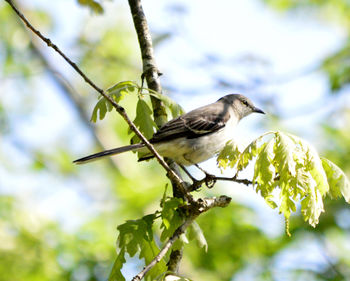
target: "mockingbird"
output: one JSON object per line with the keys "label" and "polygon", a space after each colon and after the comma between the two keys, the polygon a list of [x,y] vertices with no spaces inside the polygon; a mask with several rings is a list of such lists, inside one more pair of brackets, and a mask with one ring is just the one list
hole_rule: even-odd
{"label": "mockingbird", "polygon": [[[265,114],[262,110],[254,106],[252,102],[245,96],[238,94],[230,94],[221,98],[217,101],[211,104],[197,108],[166,123],[157,131],[149,141],[153,145],[160,155],[172,159],[181,166],[186,166],[196,164],[204,161],[212,157],[222,150],[226,143],[233,138],[234,129],[240,120],[253,112]],[[155,157],[153,155],[143,143],[138,143],[104,151],[75,160],[74,163],[81,164],[96,160],[105,157],[129,151],[138,151],[146,154],[138,160],[141,161]]]}

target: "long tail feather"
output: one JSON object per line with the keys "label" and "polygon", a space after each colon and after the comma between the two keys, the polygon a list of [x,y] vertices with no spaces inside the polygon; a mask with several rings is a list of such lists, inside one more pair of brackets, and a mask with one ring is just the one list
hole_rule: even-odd
{"label": "long tail feather", "polygon": [[97,160],[98,160],[105,157],[118,154],[129,151],[137,150],[145,146],[141,143],[139,144],[134,144],[130,145],[107,150],[90,155],[73,161],[73,163],[78,164],[83,164]]}

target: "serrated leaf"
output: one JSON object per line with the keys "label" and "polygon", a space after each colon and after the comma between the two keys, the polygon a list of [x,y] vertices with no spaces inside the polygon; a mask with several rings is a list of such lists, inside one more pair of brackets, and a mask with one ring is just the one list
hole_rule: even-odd
{"label": "serrated leaf", "polygon": [[[139,258],[145,260],[145,264],[147,264],[159,253],[159,249],[154,240],[152,227],[153,223],[156,218],[156,214],[151,214],[145,216],[140,219],[136,220],[130,220],[121,225],[118,226],[119,233],[118,240],[118,245],[120,249],[120,252],[118,256],[119,260],[116,261],[112,271],[111,276],[116,276],[120,277],[121,261],[125,262],[124,254],[127,253],[132,257],[139,251]],[[162,260],[146,275],[146,279],[151,278],[150,280],[154,280],[155,277],[166,270],[166,266],[164,261]],[[117,280],[125,280],[123,279],[114,279]]]}
{"label": "serrated leaf", "polygon": [[320,192],[316,187],[316,183],[315,183],[310,186],[310,187],[308,195],[301,201],[301,211],[303,215],[305,221],[308,221],[309,224],[314,227],[318,224],[320,215],[324,210],[322,196]]}
{"label": "serrated leaf", "polygon": [[278,162],[279,168],[279,173],[281,178],[284,177],[294,177],[296,174],[296,163],[295,163],[293,154],[295,150],[295,142],[285,134],[278,132],[276,135],[275,161]]}
{"label": "serrated leaf", "polygon": [[264,198],[269,195],[272,191],[274,187],[273,180],[276,174],[276,170],[272,163],[274,158],[274,151],[275,139],[273,138],[266,143],[261,146],[261,150],[257,157],[254,169],[253,183]]}
{"label": "serrated leaf", "polygon": [[110,96],[118,103],[125,97],[125,95],[135,91],[137,88],[138,90],[138,86],[135,82],[131,81],[122,81],[112,86],[106,90],[107,94]]}
{"label": "serrated leaf", "polygon": [[326,174],[329,185],[329,193],[328,193],[332,199],[334,199],[343,196],[346,202],[350,204],[350,184],[349,180],[344,173],[339,167],[329,160],[324,158],[322,158],[322,164]]}
{"label": "serrated leaf", "polygon": [[258,142],[264,136],[261,136],[255,140],[245,148],[245,150],[241,153],[239,161],[237,165],[237,170],[240,171],[246,168],[252,159],[257,156],[260,152],[262,148],[261,146],[259,149]]}
{"label": "serrated leaf", "polygon": [[329,185],[328,183],[326,174],[322,164],[322,162],[318,154],[314,148],[310,146],[309,145],[309,149],[306,154],[307,155],[306,164],[307,170],[311,172],[310,173],[315,181],[316,181],[317,189],[320,193],[323,196],[328,193],[329,189]]}
{"label": "serrated leaf", "polygon": [[228,141],[223,149],[222,149],[217,158],[217,163],[218,167],[222,170],[227,168],[228,167],[233,168],[236,164],[237,162],[240,158],[240,152],[237,145],[232,141]]}

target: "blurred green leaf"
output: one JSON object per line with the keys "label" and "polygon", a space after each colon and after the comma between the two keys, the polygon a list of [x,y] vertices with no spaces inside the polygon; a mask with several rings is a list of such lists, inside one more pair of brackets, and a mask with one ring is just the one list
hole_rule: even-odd
{"label": "blurred green leaf", "polygon": [[101,5],[98,1],[92,0],[77,0],[80,5],[89,7],[91,10],[97,14],[102,14],[104,11],[103,7]]}
{"label": "blurred green leaf", "polygon": [[124,263],[126,262],[125,257],[125,248],[122,248],[118,254],[118,255],[113,265],[112,270],[108,279],[108,281],[125,281],[125,279],[121,272],[121,268],[122,268]]}
{"label": "blurred green leaf", "polygon": [[202,248],[207,252],[208,250],[208,245],[202,230],[198,224],[198,223],[194,221],[190,226],[188,230],[188,238],[191,240],[196,240],[199,247]]}
{"label": "blurred green leaf", "polygon": [[335,199],[340,197],[343,196],[346,202],[350,204],[350,184],[349,180],[341,169],[332,162],[326,158],[322,158],[322,161],[323,167],[326,173],[330,189],[329,190],[329,194],[332,199]]}
{"label": "blurred green leaf", "polygon": [[103,98],[101,98],[97,103],[94,108],[92,114],[90,121],[91,121],[95,123],[97,122],[98,115],[100,120],[103,120],[106,115],[107,111],[107,103],[109,103],[108,101]]}

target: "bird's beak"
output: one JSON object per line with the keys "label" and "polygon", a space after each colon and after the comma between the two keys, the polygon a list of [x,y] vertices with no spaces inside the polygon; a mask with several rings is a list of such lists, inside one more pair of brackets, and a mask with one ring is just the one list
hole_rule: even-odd
{"label": "bird's beak", "polygon": [[266,113],[262,110],[256,107],[253,109],[253,112],[258,113],[264,114]]}

